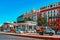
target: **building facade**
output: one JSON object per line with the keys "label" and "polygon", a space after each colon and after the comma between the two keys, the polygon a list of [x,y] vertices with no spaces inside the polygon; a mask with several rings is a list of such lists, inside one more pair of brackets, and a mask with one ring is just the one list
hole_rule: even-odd
{"label": "building facade", "polygon": [[[17,33],[22,32],[20,33],[25,32],[32,32],[37,30],[35,29],[40,27],[37,26],[37,20],[39,19],[38,23],[39,22],[42,23],[41,21],[43,20],[43,25],[45,20],[43,19],[40,18],[45,18],[46,20],[45,24],[46,22],[47,24],[47,26],[52,27],[52,28],[56,26],[56,29],[58,27],[60,31],[60,2],[56,2],[58,3],[54,3],[47,6],[41,7],[39,11],[38,9],[37,11],[33,9],[32,8],[31,12],[25,12],[27,13],[20,15],[22,16],[17,17],[17,23],[4,23],[3,26],[3,30],[9,32],[7,31],[12,32],[16,32]],[[39,23],[39,25],[40,25],[40,24]]]}
{"label": "building facade", "polygon": [[21,23],[24,22],[24,18],[25,18],[24,14],[18,17],[17,18],[17,23]]}
{"label": "building facade", "polygon": [[33,9],[32,8],[31,14],[32,12],[32,20],[35,22],[37,22],[37,11]]}
{"label": "building facade", "polygon": [[[51,4],[47,6],[41,7],[40,10],[40,14],[39,12],[40,16],[41,17],[47,18],[46,19],[48,26],[56,26],[57,28],[56,22],[58,21],[56,20],[60,15],[60,2],[56,2],[56,3]],[[60,27],[59,26],[59,28],[60,28]]]}

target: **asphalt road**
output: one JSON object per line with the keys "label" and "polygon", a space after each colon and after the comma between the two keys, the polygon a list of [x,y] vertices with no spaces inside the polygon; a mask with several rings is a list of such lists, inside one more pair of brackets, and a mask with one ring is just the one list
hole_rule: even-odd
{"label": "asphalt road", "polygon": [[0,40],[43,40],[45,39],[40,39],[32,38],[22,37],[14,36],[6,35],[0,34]]}

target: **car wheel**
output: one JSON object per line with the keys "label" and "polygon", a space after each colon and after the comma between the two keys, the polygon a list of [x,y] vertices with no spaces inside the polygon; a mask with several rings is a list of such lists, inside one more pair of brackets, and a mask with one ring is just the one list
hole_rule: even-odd
{"label": "car wheel", "polygon": [[54,34],[52,33],[48,34],[51,36]]}
{"label": "car wheel", "polygon": [[39,35],[43,35],[43,32],[39,32]]}

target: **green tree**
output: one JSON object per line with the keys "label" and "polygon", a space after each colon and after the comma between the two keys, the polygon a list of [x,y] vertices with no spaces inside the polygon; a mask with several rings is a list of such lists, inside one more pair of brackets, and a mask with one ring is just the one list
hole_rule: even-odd
{"label": "green tree", "polygon": [[37,21],[37,25],[40,26],[46,26],[47,25],[46,18],[44,17],[40,17],[42,18],[38,18]]}
{"label": "green tree", "polygon": [[30,17],[27,18],[25,17],[24,21],[31,21]]}

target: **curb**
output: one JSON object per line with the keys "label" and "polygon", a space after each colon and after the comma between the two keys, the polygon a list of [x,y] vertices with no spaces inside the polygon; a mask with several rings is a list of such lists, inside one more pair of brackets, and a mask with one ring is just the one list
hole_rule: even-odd
{"label": "curb", "polygon": [[24,37],[33,38],[42,39],[53,40],[60,40],[60,38],[56,38],[50,37],[43,37],[34,35],[30,35],[20,34],[12,33],[0,32],[0,34],[2,34],[14,36],[19,36]]}

